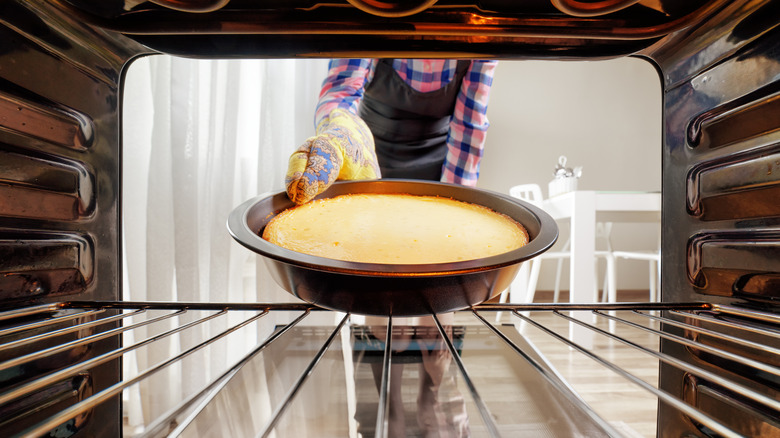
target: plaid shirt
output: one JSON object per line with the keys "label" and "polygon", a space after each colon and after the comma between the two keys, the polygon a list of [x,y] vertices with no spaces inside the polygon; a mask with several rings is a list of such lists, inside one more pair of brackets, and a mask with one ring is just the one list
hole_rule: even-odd
{"label": "plaid shirt", "polygon": [[[486,115],[490,88],[497,61],[484,61],[474,60],[470,65],[463,80],[450,123],[449,130],[446,142],[448,150],[443,167],[441,181],[471,186],[476,186],[479,174],[479,166],[489,123]],[[377,59],[335,59],[330,61],[328,74],[323,84],[315,115],[316,126],[320,125],[334,108],[338,107],[347,109],[356,114],[358,106],[363,96],[364,87],[372,80]],[[457,60],[438,60],[395,59],[392,65],[400,77],[416,91],[427,92],[438,90],[450,82],[456,74]]]}

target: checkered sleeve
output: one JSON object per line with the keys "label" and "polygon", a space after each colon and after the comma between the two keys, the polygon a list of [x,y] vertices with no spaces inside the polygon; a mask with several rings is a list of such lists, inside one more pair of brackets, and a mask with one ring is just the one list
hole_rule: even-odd
{"label": "checkered sleeve", "polygon": [[338,108],[345,109],[357,115],[357,107],[363,96],[364,88],[372,63],[372,59],[334,59],[329,62],[328,73],[323,82],[317,106],[315,110],[315,127],[319,127],[325,120],[332,110]]}
{"label": "checkered sleeve", "polygon": [[474,60],[471,64],[463,80],[451,121],[447,141],[448,150],[444,164],[441,181],[470,186],[476,186],[479,175],[479,167],[487,131],[489,124],[486,113],[493,76],[497,61],[486,61]]}

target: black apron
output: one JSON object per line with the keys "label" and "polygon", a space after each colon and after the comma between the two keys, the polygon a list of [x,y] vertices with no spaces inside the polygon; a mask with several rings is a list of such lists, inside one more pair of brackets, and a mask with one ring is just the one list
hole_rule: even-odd
{"label": "black apron", "polygon": [[458,61],[455,76],[452,81],[440,89],[427,93],[419,92],[407,84],[395,71],[392,66],[392,59],[380,59],[376,66],[373,79],[365,89],[364,96],[359,108],[359,115],[367,124],[373,133],[376,146],[377,157],[383,178],[402,178],[432,180],[437,181],[441,179],[443,165],[447,152],[446,140],[449,129],[449,124],[463,79],[470,64],[468,60]]}

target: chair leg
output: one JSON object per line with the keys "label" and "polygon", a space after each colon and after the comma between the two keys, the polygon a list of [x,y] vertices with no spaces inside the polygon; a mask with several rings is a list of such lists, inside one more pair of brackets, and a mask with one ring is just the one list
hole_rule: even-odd
{"label": "chair leg", "polygon": [[533,302],[535,294],[535,290],[537,286],[540,272],[541,264],[541,259],[537,259],[532,261],[530,271],[528,284],[524,303],[529,304]]}
{"label": "chair leg", "polygon": [[609,254],[606,258],[607,270],[607,301],[612,303],[617,302],[616,297],[616,268],[615,257]]}
{"label": "chair leg", "polygon": [[559,258],[557,262],[556,271],[554,290],[553,301],[555,303],[559,302],[562,270],[562,266],[563,260]]}
{"label": "chair leg", "polygon": [[[510,287],[501,292],[500,296],[499,297],[499,304],[502,304],[507,302],[508,297],[511,286]],[[498,311],[497,313],[496,311],[496,323],[500,323],[501,318],[503,312]]]}
{"label": "chair leg", "polygon": [[511,286],[510,287],[501,292],[498,302],[501,303],[505,303],[508,301],[507,300]]}
{"label": "chair leg", "polygon": [[656,270],[656,260],[651,260],[649,264],[649,298],[650,302],[657,302],[657,278],[658,276]]}
{"label": "chair leg", "polygon": [[[555,283],[554,289],[553,302],[555,303],[559,302],[560,294],[561,277],[562,273],[563,259],[558,257],[556,268]],[[569,250],[571,242],[569,238],[564,244],[562,251],[566,252]]]}
{"label": "chair leg", "polygon": [[[598,270],[598,259],[594,259],[594,284],[593,297],[592,299],[594,303],[599,301],[599,296],[598,277],[599,279]],[[606,282],[606,278],[605,276],[605,280]]]}

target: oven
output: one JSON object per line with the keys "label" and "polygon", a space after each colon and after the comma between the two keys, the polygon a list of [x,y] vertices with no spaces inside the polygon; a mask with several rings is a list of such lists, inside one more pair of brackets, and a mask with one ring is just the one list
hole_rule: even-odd
{"label": "oven", "polygon": [[[629,0],[429,1],[190,0],[7,0],[0,5],[0,425],[7,436],[438,436],[664,436],[780,436],[780,131],[780,2],[768,0]],[[474,304],[450,313],[424,316],[415,321],[344,313],[301,302],[166,302],[122,300],[121,205],[121,99],[125,69],[134,59],[154,52],[198,58],[260,58],[382,56],[573,60],[641,57],[658,69],[663,94],[662,173],[663,190],[661,302],[602,304]],[[171,377],[206,367],[202,354],[236,333],[270,318],[272,327],[238,350],[238,359],[190,389],[138,431],[123,427],[123,406],[133,402],[132,391],[166,391]],[[181,339],[165,358],[145,369],[127,370],[122,364],[173,337]]]}

